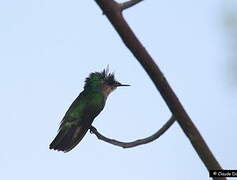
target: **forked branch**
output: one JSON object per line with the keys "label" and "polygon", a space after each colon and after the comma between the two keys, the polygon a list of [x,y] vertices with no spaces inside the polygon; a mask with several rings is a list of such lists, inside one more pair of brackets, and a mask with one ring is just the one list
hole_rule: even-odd
{"label": "forked branch", "polygon": [[124,10],[133,6],[141,2],[142,1],[144,0],[129,0],[129,1],[122,3],[120,3],[121,10]]}
{"label": "forked branch", "polygon": [[[185,134],[190,141],[193,147],[208,170],[222,170],[222,168],[211,151],[200,133],[185,110],[178,98],[154,60],[150,55],[136,36],[130,27],[127,23],[122,15],[122,10],[120,4],[113,0],[95,0],[98,5],[102,10],[120,36],[123,42],[136,58],[141,65],[147,73],[160,93],[167,105]],[[226,180],[226,178],[222,177],[213,179]],[[131,7],[130,5],[126,7]]]}

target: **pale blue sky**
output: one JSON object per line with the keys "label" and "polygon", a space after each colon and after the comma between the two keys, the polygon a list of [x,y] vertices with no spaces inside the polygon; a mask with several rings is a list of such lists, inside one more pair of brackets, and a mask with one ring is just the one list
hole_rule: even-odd
{"label": "pale blue sky", "polygon": [[[102,133],[112,138],[127,141],[151,135],[169,118],[170,114],[163,100],[144,71],[124,45],[117,34],[94,1],[30,0],[10,1],[0,1],[0,80],[1,84],[0,105],[1,118],[0,179],[11,180],[17,179],[30,180],[55,179],[59,180],[70,179],[98,179],[109,180],[134,179],[138,180],[157,179],[196,180],[209,179],[207,171],[178,125],[176,124],[158,140],[149,144],[130,149],[122,149],[97,140],[95,136],[88,133],[77,147],[68,153],[63,153],[49,150],[48,146],[57,133],[58,124],[69,106],[81,91],[86,77],[93,71],[100,71],[109,64],[111,70],[115,71],[117,79],[122,82],[132,84],[130,88],[119,88],[108,99],[105,109],[94,121],[94,125]],[[125,12],[125,17],[139,38],[156,61],[162,70],[192,119],[204,137],[212,151],[225,169],[237,169],[236,146],[236,130],[237,122],[236,107],[237,103],[235,89],[228,82],[227,67],[228,63],[225,33],[222,20],[223,12],[223,2],[219,0],[207,1],[203,0],[195,1],[183,0],[175,1],[169,0],[165,1],[147,0]]]}

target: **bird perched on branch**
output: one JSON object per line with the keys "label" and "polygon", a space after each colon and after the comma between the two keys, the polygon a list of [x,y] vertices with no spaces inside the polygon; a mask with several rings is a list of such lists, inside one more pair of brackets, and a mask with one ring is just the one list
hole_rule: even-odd
{"label": "bird perched on branch", "polygon": [[69,108],[62,120],[57,135],[48,148],[56,150],[67,152],[74,148],[82,139],[85,135],[89,128],[90,128],[92,123],[95,118],[103,109],[105,105],[106,100],[109,94],[118,87],[125,86],[130,86],[125,84],[121,84],[120,82],[116,81],[113,73],[109,73],[107,69],[100,72],[96,72],[92,73],[86,78],[85,82],[84,89],[74,101]]}

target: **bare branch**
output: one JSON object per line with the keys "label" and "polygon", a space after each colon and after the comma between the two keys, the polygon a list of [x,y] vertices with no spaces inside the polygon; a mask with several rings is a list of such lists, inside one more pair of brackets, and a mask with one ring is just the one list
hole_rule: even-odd
{"label": "bare branch", "polygon": [[[222,168],[217,160],[209,148],[199,131],[194,124],[176,95],[158,66],[154,60],[136,36],[124,18],[121,12],[121,6],[116,1],[112,0],[94,0],[102,10],[106,16],[120,36],[123,42],[136,58],[141,65],[147,73],[160,93],[170,110],[175,117],[178,123],[189,140],[193,147],[208,170],[222,170]],[[213,179],[226,180],[226,178],[222,177]]]}
{"label": "bare branch", "polygon": [[111,138],[106,137],[100,133],[99,133],[95,127],[91,126],[90,128],[90,132],[96,135],[98,139],[99,139],[103,141],[111,144],[114,145],[124,148],[130,148],[141,145],[146,144],[153,141],[157,139],[168,130],[171,125],[175,122],[175,119],[173,115],[157,132],[150,136],[145,138],[136,140],[131,142],[123,142],[113,139],[109,139]]}
{"label": "bare branch", "polygon": [[124,10],[133,6],[141,2],[142,1],[144,0],[129,0],[129,1],[122,3],[120,3],[121,10]]}

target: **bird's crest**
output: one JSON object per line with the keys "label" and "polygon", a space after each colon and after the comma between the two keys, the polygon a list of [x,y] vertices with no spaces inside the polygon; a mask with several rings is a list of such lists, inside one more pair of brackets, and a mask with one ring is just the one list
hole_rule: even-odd
{"label": "bird's crest", "polygon": [[107,68],[105,69],[101,72],[94,72],[89,75],[90,76],[86,78],[85,83],[84,89],[99,87],[97,86],[103,83],[107,83],[108,85],[112,85],[116,83],[117,81],[115,79],[114,73],[109,73],[109,69],[107,65]]}

